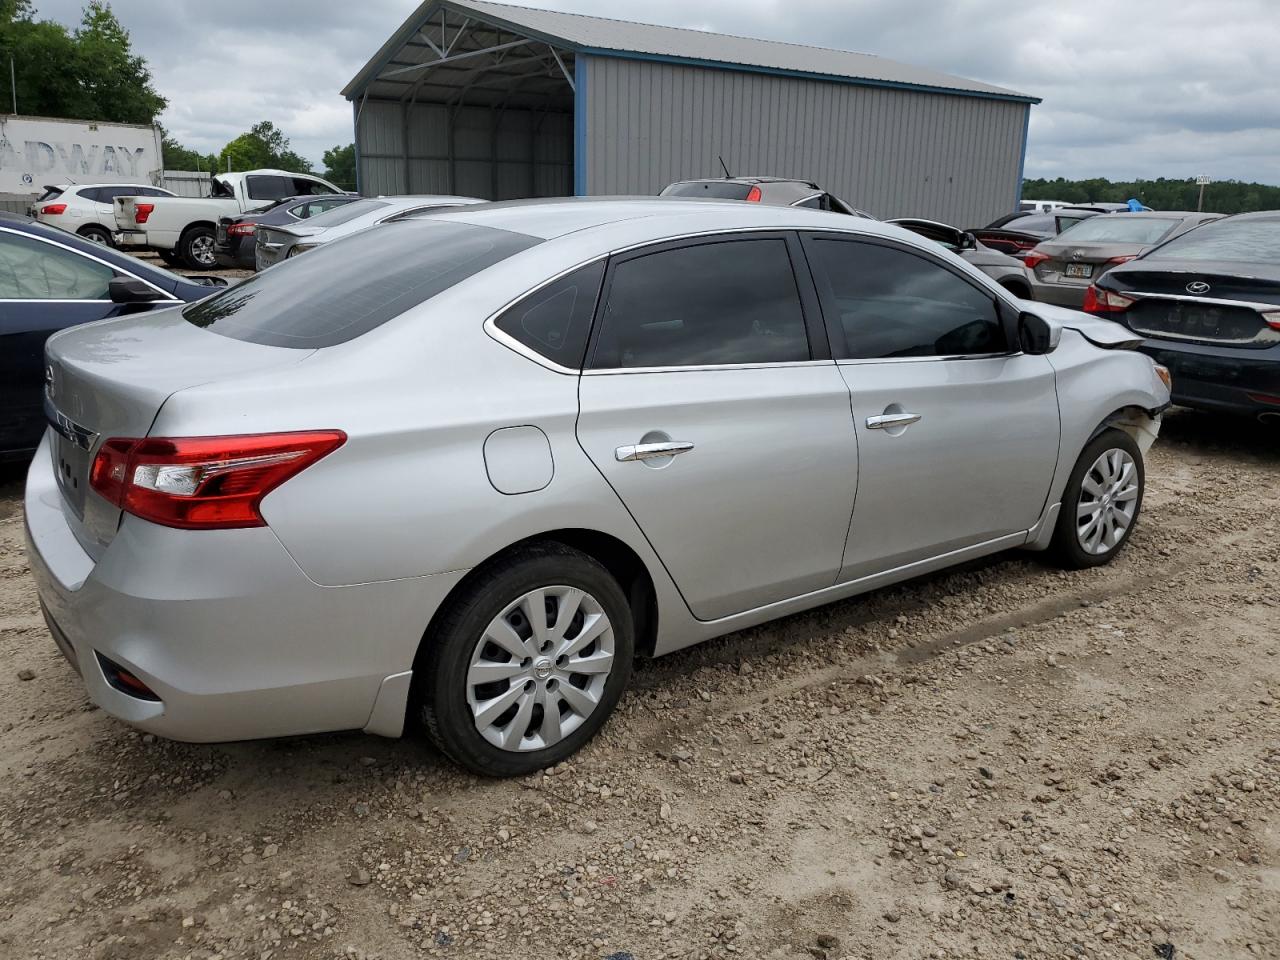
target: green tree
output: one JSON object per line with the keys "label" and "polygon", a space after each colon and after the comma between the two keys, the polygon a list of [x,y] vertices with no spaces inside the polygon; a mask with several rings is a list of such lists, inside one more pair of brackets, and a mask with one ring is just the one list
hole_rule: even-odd
{"label": "green tree", "polygon": [[219,157],[219,170],[246,170],[262,168],[275,168],[293,172],[311,173],[311,164],[291,149],[289,139],[271,121],[263,121],[256,124],[247,132],[235,138],[224,147]]}
{"label": "green tree", "polygon": [[[1023,199],[1065,200],[1070,203],[1095,202],[1124,202],[1135,197],[1156,210],[1195,210],[1199,200],[1200,189],[1193,179],[1162,179],[1113,182],[1103,178],[1080,180],[1052,179],[1028,179],[1023,182]],[[1280,186],[1226,180],[1207,185],[1204,194],[1204,211],[1228,214],[1264,210],[1280,209]]]}
{"label": "green tree", "polygon": [[164,168],[168,170],[191,171],[216,172],[219,159],[216,154],[202,154],[195,150],[186,147],[165,133],[162,142]]}
{"label": "green tree", "polygon": [[[107,122],[152,123],[167,103],[155,90],[145,60],[132,52],[130,36],[104,0],[90,0],[74,33],[53,20],[37,20],[31,0],[0,0],[0,51],[14,58],[18,110],[24,114]],[[7,109],[13,94],[6,62],[0,72],[0,109]]]}
{"label": "green tree", "polygon": [[151,75],[144,59],[133,54],[129,35],[104,0],[90,0],[84,11],[81,24],[73,36],[76,56],[71,69],[78,75],[84,106],[83,117],[114,122],[145,124],[152,123],[168,102],[153,89]]}
{"label": "green tree", "polygon": [[350,190],[356,189],[356,160],[354,143],[344,146],[337,146],[324,152],[322,158],[324,165],[324,178],[338,186]]}

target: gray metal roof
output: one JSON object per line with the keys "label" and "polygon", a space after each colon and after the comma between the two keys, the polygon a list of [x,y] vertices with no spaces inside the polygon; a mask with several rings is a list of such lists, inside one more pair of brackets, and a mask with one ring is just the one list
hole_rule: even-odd
{"label": "gray metal roof", "polygon": [[427,0],[415,11],[341,93],[349,99],[357,97],[434,16],[443,10],[502,26],[515,33],[530,36],[574,52],[648,58],[815,77],[968,96],[991,97],[1038,104],[1039,99],[1023,93],[863,53],[728,35],[693,29],[662,26],[476,0]]}

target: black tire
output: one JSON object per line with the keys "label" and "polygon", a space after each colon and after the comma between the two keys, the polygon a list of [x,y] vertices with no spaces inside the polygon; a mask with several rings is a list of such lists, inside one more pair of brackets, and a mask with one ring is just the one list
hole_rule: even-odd
{"label": "black tire", "polygon": [[202,224],[188,228],[180,237],[177,250],[181,262],[188,268],[194,270],[208,270],[216,268],[217,264],[213,251],[215,239],[215,230]]}
{"label": "black tire", "polygon": [[110,231],[104,227],[97,225],[91,225],[81,228],[77,234],[91,242],[97,243],[107,247],[114,247]]}
{"label": "black tire", "polygon": [[[522,547],[486,567],[445,606],[430,629],[415,663],[410,716],[420,721],[428,736],[442,751],[461,766],[484,776],[507,777],[526,775],[555,764],[576,752],[596,734],[615,708],[630,678],[634,647],[634,621],[622,588],[608,571],[590,556],[561,544],[549,542]],[[467,698],[467,674],[476,645],[491,622],[510,603],[533,589],[560,584],[584,590],[599,603],[613,627],[614,661],[596,707],[575,730],[550,747],[520,752],[505,750],[486,740],[476,728]]]}
{"label": "black tire", "polygon": [[[1120,551],[1131,536],[1140,516],[1145,486],[1145,470],[1142,455],[1136,443],[1127,433],[1109,427],[1092,440],[1083,450],[1074,467],[1065,489],[1050,551],[1059,564],[1070,569],[1081,569],[1099,566],[1110,562]],[[1123,450],[1134,461],[1137,478],[1137,494],[1132,517],[1118,540],[1104,552],[1096,553],[1087,551],[1080,541],[1081,522],[1077,515],[1086,476],[1106,450]]]}
{"label": "black tire", "polygon": [[168,265],[174,267],[178,267],[184,265],[176,252],[171,250],[156,250],[157,253],[162,261]]}

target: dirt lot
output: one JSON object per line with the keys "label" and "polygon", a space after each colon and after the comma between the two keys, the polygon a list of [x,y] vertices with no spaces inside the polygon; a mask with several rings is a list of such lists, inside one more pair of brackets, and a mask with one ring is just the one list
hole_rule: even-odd
{"label": "dirt lot", "polygon": [[639,668],[634,688],[602,736],[571,764],[526,781],[486,782],[462,774],[425,745],[352,735],[190,747],[142,736],[93,708],[44,631],[23,558],[19,476],[0,486],[0,950],[3,958],[487,958],[918,958],[1171,957],[1207,960],[1280,955],[1280,444],[1276,432],[1179,412],[1150,456],[1147,508],[1131,545],[1109,569],[1064,575],[1018,553],[749,631]]}

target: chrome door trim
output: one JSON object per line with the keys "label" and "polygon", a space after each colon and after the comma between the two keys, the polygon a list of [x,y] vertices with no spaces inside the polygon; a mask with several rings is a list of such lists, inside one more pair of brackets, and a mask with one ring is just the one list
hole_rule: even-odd
{"label": "chrome door trim", "polygon": [[885,414],[866,417],[865,424],[867,429],[880,430],[890,429],[899,426],[904,427],[919,422],[922,418],[921,414],[904,412],[900,414]]}
{"label": "chrome door trim", "polygon": [[667,458],[694,450],[693,442],[677,441],[658,442],[619,446],[615,451],[615,459],[619,462],[630,462],[661,458]]}
{"label": "chrome door trim", "polygon": [[[165,301],[176,303],[184,302],[172,294],[143,277],[91,254],[55,240],[6,227],[0,225],[0,232],[26,238],[57,247],[100,264],[117,273],[122,273],[145,284],[152,289],[161,294]],[[92,300],[68,299],[58,300],[21,298],[23,299],[5,300],[0,302],[70,302],[79,303],[90,302],[109,303],[114,301],[108,300]]]}
{"label": "chrome door trim", "polygon": [[841,366],[851,366],[867,364],[892,363],[906,363],[932,361],[947,361],[984,360],[1010,358],[1015,358],[1023,355],[1022,351],[966,355],[968,354],[951,355],[898,357],[872,358],[857,358],[841,359],[834,362]]}
{"label": "chrome door trim", "polygon": [[725,364],[708,364],[696,365],[594,369],[580,371],[583,376],[649,374],[688,372],[705,372],[727,370],[745,370],[791,368],[825,365],[832,365],[835,361],[828,359],[815,360]]}

